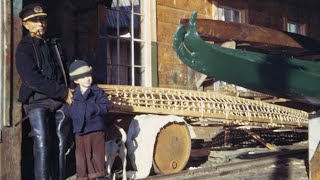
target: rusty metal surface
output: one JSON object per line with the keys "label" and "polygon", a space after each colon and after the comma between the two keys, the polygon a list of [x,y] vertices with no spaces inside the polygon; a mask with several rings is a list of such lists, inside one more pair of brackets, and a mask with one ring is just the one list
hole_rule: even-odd
{"label": "rusty metal surface", "polygon": [[155,171],[164,174],[168,174],[180,172],[185,166],[188,162],[191,150],[191,139],[188,128],[186,124],[178,124],[170,123],[162,129],[159,133],[157,137],[154,152],[154,165]]}

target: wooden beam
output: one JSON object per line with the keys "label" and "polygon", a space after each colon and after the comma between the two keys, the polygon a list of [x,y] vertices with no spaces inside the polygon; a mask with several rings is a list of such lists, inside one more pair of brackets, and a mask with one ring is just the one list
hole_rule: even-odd
{"label": "wooden beam", "polygon": [[252,130],[244,129],[244,131],[253,137],[253,138],[261,143],[271,150],[277,150],[277,147],[274,145],[267,142],[257,134],[251,131]]}
{"label": "wooden beam", "polygon": [[207,76],[208,75],[202,74],[201,73],[201,77],[197,80],[196,85],[198,91],[199,89],[202,85],[205,80],[206,80]]}
{"label": "wooden beam", "polygon": [[310,180],[316,180],[320,179],[320,168],[319,164],[320,158],[320,146],[318,143],[318,145],[315,152],[310,161]]}

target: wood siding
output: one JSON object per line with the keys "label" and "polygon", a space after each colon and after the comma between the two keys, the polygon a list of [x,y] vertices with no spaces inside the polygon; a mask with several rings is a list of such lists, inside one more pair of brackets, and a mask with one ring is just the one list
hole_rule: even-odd
{"label": "wood siding", "polygon": [[189,18],[193,10],[198,11],[198,18],[208,18],[212,17],[211,4],[209,1],[203,0],[187,0],[183,1],[163,0],[157,0],[157,29],[158,51],[158,73],[159,87],[166,87],[186,89],[195,89],[195,74],[198,74],[183,64],[177,57],[173,48],[173,36],[179,24],[180,18]]}

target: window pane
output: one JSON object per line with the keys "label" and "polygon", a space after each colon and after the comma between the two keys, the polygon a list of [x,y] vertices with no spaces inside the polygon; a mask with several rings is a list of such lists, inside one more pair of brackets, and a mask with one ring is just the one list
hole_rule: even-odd
{"label": "window pane", "polygon": [[115,39],[108,39],[107,44],[107,54],[107,83],[110,84],[118,84],[119,74],[120,70],[119,69],[119,61],[117,53],[117,40]]}
{"label": "window pane", "polygon": [[134,13],[138,13],[139,15],[141,12],[140,8],[141,9],[140,3],[141,5],[140,0],[131,0],[133,1],[133,5]]}
{"label": "window pane", "polygon": [[144,48],[144,43],[142,42],[135,42],[134,45],[134,65],[137,66],[144,66],[142,59],[143,59],[141,55],[142,55],[142,51]]}
{"label": "window pane", "polygon": [[132,67],[129,71],[130,75],[132,70],[133,69],[134,71],[134,77],[130,76],[129,77],[129,83],[132,84],[132,80],[134,79],[134,84],[132,85],[137,86],[144,86],[144,83],[143,79],[145,71],[145,68],[135,67],[133,68]]}
{"label": "window pane", "polygon": [[119,6],[118,0],[113,0],[112,3],[110,10],[116,10]]}
{"label": "window pane", "polygon": [[127,12],[131,12],[131,5],[130,1],[132,0],[113,0],[112,5],[110,9],[123,11]]}
{"label": "window pane", "polygon": [[233,22],[240,22],[240,12],[238,11],[233,11]]}
{"label": "window pane", "polygon": [[137,39],[141,39],[141,32],[140,30],[141,24],[143,20],[143,16],[138,15],[134,15],[134,30],[133,28],[134,32],[134,38]]}
{"label": "window pane", "polygon": [[[118,29],[120,34],[121,35],[128,35],[129,31],[130,33],[131,24],[130,19],[131,21],[131,5],[130,0],[113,0],[113,3],[111,8],[109,9],[107,9],[106,19],[107,31],[109,35],[111,35],[115,36],[117,32]],[[119,28],[119,29],[116,28],[120,27]]]}
{"label": "window pane", "polygon": [[240,11],[233,9],[221,7],[218,10],[218,14],[219,20],[234,22],[239,22],[240,24],[241,20],[241,15]]}
{"label": "window pane", "polygon": [[107,34],[106,39],[107,75],[107,83],[113,84],[136,85],[143,85],[145,76],[145,59],[144,55],[145,47],[145,41],[141,38],[145,36],[145,29],[141,28],[144,22],[144,16],[141,12],[141,0],[113,0],[112,8],[106,10],[106,30]]}
{"label": "window pane", "polygon": [[232,11],[229,9],[224,9],[224,13],[225,21],[232,21],[233,17],[232,19]]}
{"label": "window pane", "polygon": [[135,81],[134,85],[137,86],[143,86],[144,84],[144,82],[142,80],[144,76],[145,70],[145,68],[134,68],[135,72],[134,75],[135,73]]}
{"label": "window pane", "polygon": [[123,84],[128,85],[128,76],[132,76],[129,73],[129,69],[131,65],[131,50],[130,41],[113,39],[109,38],[107,45],[107,82],[111,84]]}
{"label": "window pane", "polygon": [[224,13],[224,9],[223,8],[219,8],[218,11],[218,19],[224,21],[225,21]]}
{"label": "window pane", "polygon": [[297,25],[292,23],[288,23],[287,25],[288,29],[287,30],[288,32],[297,33],[298,27],[297,29]]}
{"label": "window pane", "polygon": [[120,50],[119,54],[120,70],[119,75],[120,73],[120,83],[118,84],[125,85],[130,85],[128,77],[132,75],[129,73],[129,69],[130,69],[132,63],[131,62],[131,50],[130,41],[124,40],[120,40]]}

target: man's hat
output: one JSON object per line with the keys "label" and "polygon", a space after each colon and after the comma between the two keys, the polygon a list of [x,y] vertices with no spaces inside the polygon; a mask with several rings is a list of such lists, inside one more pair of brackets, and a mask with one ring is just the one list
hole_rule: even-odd
{"label": "man's hat", "polygon": [[19,14],[19,17],[23,20],[21,21],[26,21],[33,18],[38,17],[46,17],[47,15],[46,9],[45,8],[43,4],[37,3],[31,3],[33,4],[29,4],[22,9]]}
{"label": "man's hat", "polygon": [[92,69],[92,67],[88,65],[86,61],[80,60],[76,60],[70,65],[69,70],[70,79],[73,80],[80,78],[91,73]]}

